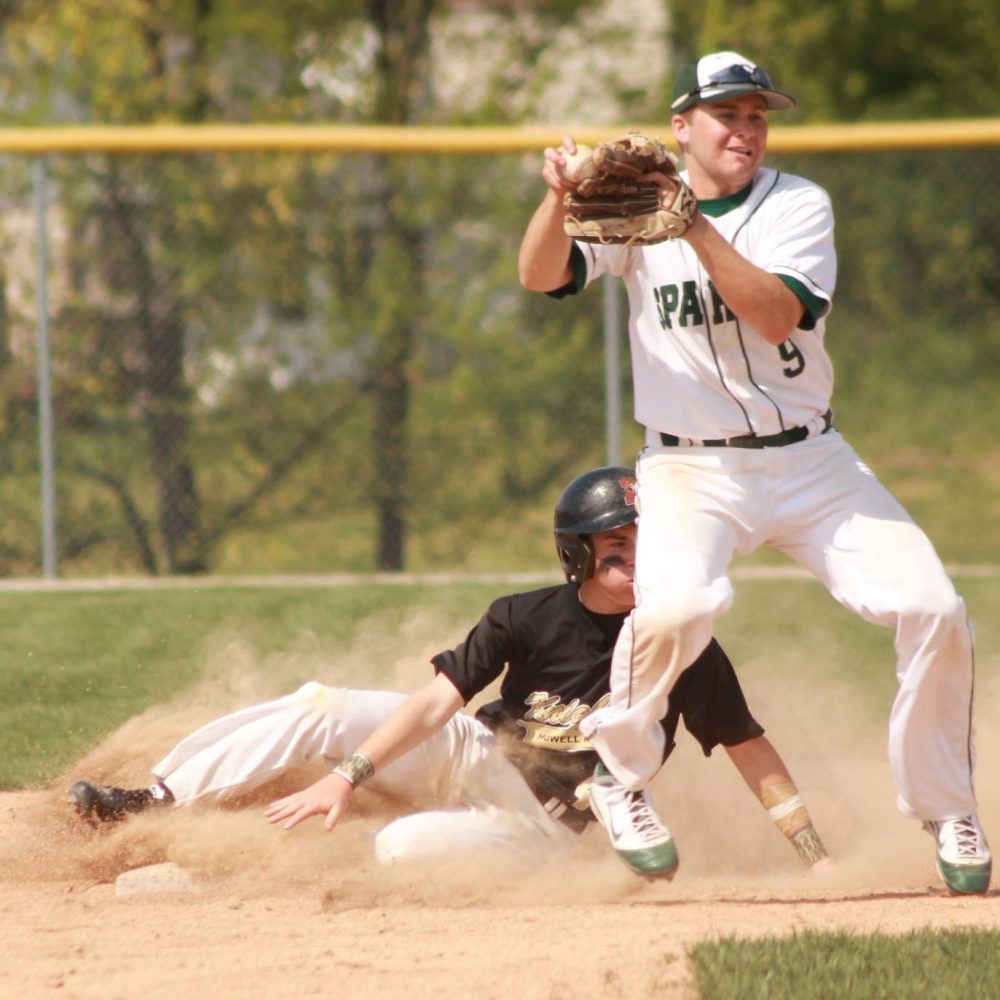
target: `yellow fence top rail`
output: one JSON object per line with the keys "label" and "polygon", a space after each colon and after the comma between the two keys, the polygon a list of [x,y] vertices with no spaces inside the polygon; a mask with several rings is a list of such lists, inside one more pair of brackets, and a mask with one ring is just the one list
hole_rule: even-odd
{"label": "yellow fence top rail", "polygon": [[[570,127],[457,127],[345,125],[193,125],[67,126],[0,129],[0,153],[33,154],[100,152],[126,154],[249,151],[301,151],[480,154],[491,152],[535,151],[559,143],[566,132],[586,144],[612,138],[632,129],[671,140],[668,124]],[[1000,117],[926,122],[775,126],[770,132],[770,149],[775,152],[820,152],[1000,145]]]}

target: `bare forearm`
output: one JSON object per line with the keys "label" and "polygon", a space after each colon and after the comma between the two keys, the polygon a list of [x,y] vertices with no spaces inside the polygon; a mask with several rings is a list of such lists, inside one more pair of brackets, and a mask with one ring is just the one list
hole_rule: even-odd
{"label": "bare forearm", "polygon": [[799,299],[778,277],[754,265],[734,249],[700,213],[695,223],[684,237],[697,255],[719,294],[730,310],[768,342],[775,345],[782,343],[793,333],[802,317],[803,308]]}
{"label": "bare forearm", "polygon": [[791,783],[792,779],[782,759],[766,737],[760,736],[736,745],[725,748],[728,755],[753,793],[759,800],[763,801],[765,790],[768,786],[783,783]]}
{"label": "bare forearm", "polygon": [[325,814],[324,826],[331,831],[347,807],[354,787],[371,775],[405,754],[443,727],[463,704],[462,697],[446,676],[439,674],[432,682],[413,694],[401,705],[347,758],[335,770],[306,788],[271,804],[264,814],[271,823],[283,823],[285,829],[291,829],[312,815]]}
{"label": "bare forearm", "polygon": [[726,747],[726,751],[748,786],[764,807],[775,824],[807,865],[814,866],[826,859],[827,852],[813,825],[812,820],[784,763],[776,750],[763,735],[734,746]]}
{"label": "bare forearm", "polygon": [[376,771],[380,770],[413,749],[444,726],[463,704],[461,696],[445,675],[438,674],[430,684],[416,692],[387,717],[382,723],[356,750],[370,761]]}
{"label": "bare forearm", "polygon": [[523,287],[529,290],[547,292],[561,287],[571,281],[572,273],[569,262],[572,242],[563,229],[562,195],[550,188],[528,225],[520,247],[519,260],[519,278]]}

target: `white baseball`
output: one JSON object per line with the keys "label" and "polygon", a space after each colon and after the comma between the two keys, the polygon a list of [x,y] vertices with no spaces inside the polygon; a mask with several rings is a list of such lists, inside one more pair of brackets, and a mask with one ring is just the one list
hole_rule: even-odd
{"label": "white baseball", "polygon": [[564,153],[565,164],[563,175],[567,181],[577,184],[584,180],[595,176],[596,172],[593,161],[593,150],[588,146],[578,143],[575,153]]}

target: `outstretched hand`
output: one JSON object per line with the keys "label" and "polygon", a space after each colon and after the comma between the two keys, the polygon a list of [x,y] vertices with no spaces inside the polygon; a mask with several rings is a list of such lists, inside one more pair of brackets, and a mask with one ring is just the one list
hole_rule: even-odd
{"label": "outstretched hand", "polygon": [[272,824],[284,821],[283,825],[286,830],[291,829],[306,819],[314,815],[325,814],[324,826],[326,830],[331,831],[347,807],[353,788],[351,784],[341,775],[330,773],[306,788],[276,801],[265,810],[265,816]]}

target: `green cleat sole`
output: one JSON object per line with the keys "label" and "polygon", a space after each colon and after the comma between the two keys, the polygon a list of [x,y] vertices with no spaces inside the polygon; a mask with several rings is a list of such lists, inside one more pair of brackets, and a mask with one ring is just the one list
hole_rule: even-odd
{"label": "green cleat sole", "polygon": [[672,879],[679,866],[679,857],[673,841],[653,848],[630,850],[621,850],[615,851],[627,866],[635,872],[649,878],[659,878]]}
{"label": "green cleat sole", "polygon": [[938,872],[950,891],[954,894],[984,894],[988,891],[991,879],[991,862],[979,865],[956,865],[945,862],[939,857],[937,861]]}

